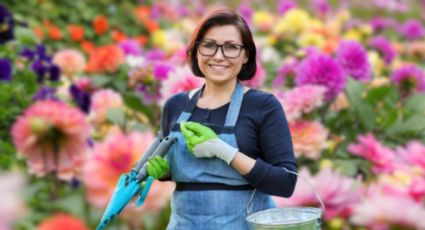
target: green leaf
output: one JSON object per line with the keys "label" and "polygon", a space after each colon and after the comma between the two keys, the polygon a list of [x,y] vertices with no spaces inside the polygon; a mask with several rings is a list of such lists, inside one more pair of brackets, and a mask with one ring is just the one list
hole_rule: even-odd
{"label": "green leaf", "polygon": [[373,111],[373,107],[369,104],[367,102],[362,96],[365,92],[365,87],[360,83],[353,80],[349,79],[347,84],[346,93],[350,104],[355,113],[359,119],[362,127],[369,131],[373,129],[375,125],[375,115]]}
{"label": "green leaf", "polygon": [[425,130],[425,120],[423,115],[421,114],[416,114],[403,121],[397,123],[391,127],[386,131],[386,133],[391,134],[408,134],[422,132]]}
{"label": "green leaf", "polygon": [[123,127],[125,126],[125,123],[126,119],[124,111],[120,108],[109,108],[107,112],[107,119],[111,122],[120,126]]}
{"label": "green leaf", "polygon": [[425,93],[421,93],[423,94],[417,94],[413,95],[408,98],[407,99],[405,103],[405,110],[409,112],[415,112],[424,113],[425,111]]}
{"label": "green leaf", "polygon": [[94,86],[98,87],[102,87],[106,85],[111,82],[111,81],[110,77],[105,76],[101,76],[97,75],[98,76],[93,76],[92,75],[91,80]]}
{"label": "green leaf", "polygon": [[123,95],[123,99],[126,106],[134,110],[144,113],[146,116],[151,117],[153,116],[153,112],[151,108],[147,106],[144,105],[142,99],[140,95],[135,93],[124,93]]}
{"label": "green leaf", "polygon": [[357,174],[358,168],[354,161],[352,160],[337,160],[335,163],[339,166],[339,170],[340,169],[342,174],[348,176],[354,176]]}

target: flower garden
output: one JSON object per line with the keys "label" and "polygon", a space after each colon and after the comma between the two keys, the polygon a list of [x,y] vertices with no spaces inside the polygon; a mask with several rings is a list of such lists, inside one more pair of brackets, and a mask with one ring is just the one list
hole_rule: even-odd
{"label": "flower garden", "polygon": [[[85,1],[81,0],[65,1],[29,0],[24,4],[11,0],[4,0],[0,5],[0,229],[75,230],[94,229],[100,219],[121,174],[128,172],[150,145],[158,131],[162,105],[173,94],[201,86],[204,80],[193,76],[186,62],[185,47],[188,37],[204,13],[217,5],[203,1],[125,1],[111,0]],[[256,76],[244,85],[272,93],[280,100],[288,119],[300,174],[308,179],[323,200],[326,207],[323,217],[323,229],[425,229],[425,34],[424,19],[425,1],[392,0],[354,1],[338,1],[316,0],[301,1],[281,0],[264,3],[256,0],[246,0],[227,3],[244,17],[253,31],[258,51]],[[165,229],[169,216],[169,202],[175,184],[155,181],[143,206],[128,205],[123,212],[107,229]],[[299,180],[293,196],[289,199],[273,197],[279,207],[320,205],[304,181]]]}

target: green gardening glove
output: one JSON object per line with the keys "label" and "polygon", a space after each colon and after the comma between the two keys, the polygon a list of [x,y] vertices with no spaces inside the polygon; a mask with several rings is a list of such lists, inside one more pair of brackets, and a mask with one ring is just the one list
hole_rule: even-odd
{"label": "green gardening glove", "polygon": [[207,157],[205,158],[217,157],[223,160],[229,165],[238,151],[238,149],[232,146],[221,140],[213,130],[208,127],[196,122],[181,122],[180,127],[181,131],[186,140],[186,144],[190,152],[192,152],[195,157],[200,158]]}
{"label": "green gardening glove", "polygon": [[159,179],[163,177],[169,173],[169,171],[170,171],[168,162],[160,156],[156,156],[154,157],[149,159],[146,165],[146,168],[148,175],[154,177],[155,179]]}

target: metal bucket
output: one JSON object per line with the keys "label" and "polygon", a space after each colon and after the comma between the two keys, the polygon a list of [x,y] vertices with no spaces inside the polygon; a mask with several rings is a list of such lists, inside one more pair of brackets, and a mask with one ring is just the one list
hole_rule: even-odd
{"label": "metal bucket", "polygon": [[258,230],[321,230],[321,216],[325,209],[324,204],[320,197],[308,181],[307,179],[285,168],[282,168],[288,172],[296,175],[304,180],[315,195],[321,205],[321,208],[307,207],[294,207],[276,208],[260,211],[250,215],[252,208],[253,203],[252,201],[255,194],[255,189],[248,206],[247,211],[247,221],[253,229]]}
{"label": "metal bucket", "polygon": [[316,230],[321,229],[321,217],[322,213],[321,209],[317,208],[305,207],[289,207],[287,208],[277,208],[260,211],[248,216],[247,219],[248,223],[256,230],[298,230]]}

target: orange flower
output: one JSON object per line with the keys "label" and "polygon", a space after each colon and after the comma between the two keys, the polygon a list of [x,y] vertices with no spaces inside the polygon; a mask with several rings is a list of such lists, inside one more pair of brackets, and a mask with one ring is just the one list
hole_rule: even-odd
{"label": "orange flower", "polygon": [[36,36],[41,40],[45,39],[44,38],[44,32],[42,28],[40,27],[36,27],[32,29],[34,30],[33,31]]}
{"label": "orange flower", "polygon": [[135,15],[139,22],[144,22],[142,21],[146,19],[149,18],[150,12],[150,8],[147,6],[140,6],[142,7],[137,7],[135,10]]}
{"label": "orange flower", "polygon": [[89,229],[83,221],[77,218],[67,214],[55,214],[55,215],[42,222],[37,228],[37,230],[55,230],[59,229],[64,230],[89,230]]}
{"label": "orange flower", "polygon": [[83,40],[84,36],[84,28],[82,26],[76,25],[69,25],[68,27],[68,31],[72,40],[75,41],[79,41]]}
{"label": "orange flower", "polygon": [[47,27],[48,29],[48,34],[50,38],[54,40],[58,40],[62,39],[62,34],[59,28],[56,26],[52,24],[53,25],[51,25]]}
{"label": "orange flower", "polygon": [[159,27],[156,21],[149,18],[147,18],[142,21],[143,23],[146,27],[150,33],[152,33],[156,31]]}
{"label": "orange flower", "polygon": [[92,25],[94,29],[96,34],[99,35],[100,35],[106,32],[107,31],[109,26],[108,21],[106,17],[102,15],[98,15],[92,22]]}
{"label": "orange flower", "polygon": [[127,39],[127,38],[126,34],[118,30],[113,30],[111,35],[113,40],[116,42],[120,42],[126,39]]}
{"label": "orange flower", "polygon": [[145,46],[146,45],[148,41],[148,37],[144,35],[138,35],[140,36],[136,36],[134,39],[139,42],[139,43],[141,46]]}
{"label": "orange flower", "polygon": [[121,64],[124,63],[125,57],[123,50],[119,47],[115,45],[105,45],[107,46],[100,47],[92,51],[90,55],[89,61],[87,65],[87,71],[93,73],[112,72],[116,71]]}
{"label": "orange flower", "polygon": [[95,47],[93,43],[89,41],[84,40],[84,41],[81,42],[81,47],[85,53],[89,54],[90,53],[95,49]]}

